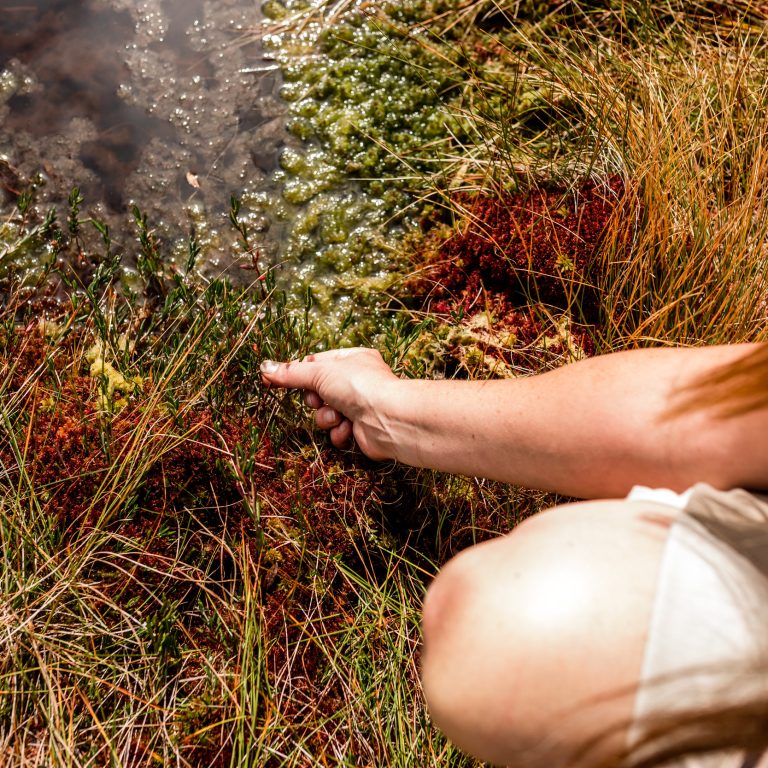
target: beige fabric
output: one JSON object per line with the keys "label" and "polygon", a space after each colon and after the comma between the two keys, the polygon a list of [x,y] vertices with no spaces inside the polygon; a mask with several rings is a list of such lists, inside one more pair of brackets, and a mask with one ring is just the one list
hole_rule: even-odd
{"label": "beige fabric", "polygon": [[[664,550],[635,710],[635,721],[630,733],[630,745],[637,744],[654,717],[743,702],[768,688],[768,677],[747,672],[768,657],[764,617],[768,609],[768,582],[760,576],[768,571],[768,547],[756,545],[755,531],[768,525],[768,499],[739,490],[722,492],[701,483],[682,495],[638,489],[627,500],[657,501],[677,510]],[[742,755],[725,754],[689,759],[682,764],[711,767],[740,765]]]}

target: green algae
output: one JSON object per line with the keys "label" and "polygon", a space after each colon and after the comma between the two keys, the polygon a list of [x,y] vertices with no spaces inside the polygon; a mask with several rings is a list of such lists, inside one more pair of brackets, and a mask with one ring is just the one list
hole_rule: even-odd
{"label": "green algae", "polygon": [[[462,129],[457,118],[444,107],[458,87],[454,72],[423,41],[418,25],[431,4],[416,2],[401,5],[352,3],[330,22],[319,19],[308,4],[270,2],[264,9],[277,23],[292,17],[292,22],[264,39],[268,51],[279,61],[284,81],[281,94],[289,105],[288,129],[297,143],[282,150],[276,180],[281,188],[288,233],[280,255],[284,261],[282,281],[298,296],[308,287],[314,292],[316,321],[338,337],[341,328],[358,338],[375,334],[382,315],[377,309],[404,264],[396,248],[400,237],[418,224],[421,208],[417,198],[441,172],[438,147],[445,147]],[[272,201],[246,201],[255,209]]]}
{"label": "green algae", "polygon": [[[582,99],[574,92],[579,80],[567,57],[554,54],[578,43],[575,31],[581,23],[564,10],[553,12],[550,3],[473,3],[460,13],[452,3],[420,1],[397,3],[296,3],[268,3],[276,33],[265,36],[265,47],[279,63],[284,81],[281,94],[289,106],[288,129],[297,143],[283,150],[276,179],[287,207],[287,237],[282,250],[286,284],[314,290],[318,323],[334,331],[343,326],[367,333],[375,328],[365,318],[386,299],[375,294],[407,266],[399,254],[399,241],[434,209],[453,210],[452,194],[461,189],[512,189],[533,179],[547,180],[610,172],[613,155],[598,163],[600,145],[588,95]],[[596,46],[595,62],[604,54]]]}

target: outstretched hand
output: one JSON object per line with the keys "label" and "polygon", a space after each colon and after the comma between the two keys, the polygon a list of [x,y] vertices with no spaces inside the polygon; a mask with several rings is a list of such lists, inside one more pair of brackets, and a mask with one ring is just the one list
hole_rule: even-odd
{"label": "outstretched hand", "polygon": [[378,352],[367,348],[347,348],[327,351],[309,355],[302,360],[282,363],[268,360],[262,361],[261,372],[264,382],[270,386],[303,390],[304,403],[315,410],[315,420],[318,427],[329,432],[333,445],[340,448],[349,445],[353,437],[362,451],[372,459],[394,458],[394,448],[386,421],[387,405],[400,382]]}
{"label": "outstretched hand", "polygon": [[768,408],[725,419],[705,408],[672,417],[668,416],[682,392],[755,349],[747,344],[681,349],[640,349],[589,358],[540,375],[506,380],[455,381],[399,379],[374,349],[356,348],[322,352],[294,362],[263,361],[261,372],[266,385],[300,389],[320,428],[329,431],[333,444],[342,448],[354,437],[360,449],[372,459],[394,459],[405,464],[493,479],[585,498],[624,496],[634,484],[682,490],[701,480],[719,488],[766,488],[768,460]]}

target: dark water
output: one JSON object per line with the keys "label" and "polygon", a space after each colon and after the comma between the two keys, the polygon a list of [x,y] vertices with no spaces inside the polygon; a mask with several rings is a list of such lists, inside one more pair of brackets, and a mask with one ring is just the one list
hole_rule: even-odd
{"label": "dark water", "polygon": [[221,250],[228,236],[222,232],[230,195],[266,195],[283,141],[283,106],[278,97],[279,77],[275,67],[264,59],[259,41],[260,11],[252,0],[0,0],[0,205],[12,206],[17,186],[34,177],[40,181],[40,204],[62,205],[73,186],[79,186],[91,211],[109,222],[119,237],[133,237],[127,210],[136,202],[168,239],[195,227],[211,251]]}

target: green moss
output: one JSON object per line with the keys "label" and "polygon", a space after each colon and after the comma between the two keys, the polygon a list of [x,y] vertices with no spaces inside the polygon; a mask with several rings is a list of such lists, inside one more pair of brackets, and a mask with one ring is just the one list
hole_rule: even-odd
{"label": "green moss", "polygon": [[143,383],[142,377],[136,376],[129,378],[123,375],[106,357],[103,342],[97,341],[85,354],[84,358],[89,365],[89,373],[91,377],[98,380],[101,384],[97,400],[97,409],[102,412],[112,412],[121,410],[128,402],[127,397],[139,391]]}
{"label": "green moss", "polygon": [[[293,220],[284,248],[286,280],[298,296],[310,286],[316,295],[316,318],[325,324],[333,316],[345,324],[347,315],[338,312],[338,296],[350,294],[345,284],[400,267],[393,255],[397,239],[412,228],[435,199],[446,204],[445,191],[462,187],[514,188],[523,178],[573,177],[574,169],[598,174],[605,168],[595,161],[595,118],[578,86],[582,80],[567,53],[578,50],[587,12],[580,5],[554,8],[548,2],[516,2],[514,8],[491,1],[474,3],[459,16],[454,3],[433,0],[406,1],[350,4],[343,12],[322,3],[265,41],[269,52],[279,61],[284,79],[283,95],[289,105],[289,129],[300,145],[285,151],[277,179]],[[611,62],[601,35],[589,33],[596,66]],[[286,2],[285,13],[296,13],[296,6]]]}
{"label": "green moss", "polygon": [[261,8],[262,14],[268,19],[275,21],[280,21],[287,17],[288,12],[284,4],[275,0],[267,0],[261,4]]}
{"label": "green moss", "polygon": [[[266,37],[267,49],[280,62],[284,83],[281,96],[289,103],[289,131],[302,143],[283,151],[276,180],[280,185],[283,199],[291,208],[292,221],[283,250],[285,281],[297,296],[309,286],[314,294],[316,319],[333,331],[341,324],[351,328],[350,313],[361,316],[376,303],[374,288],[382,274],[401,266],[392,256],[394,241],[418,219],[419,208],[412,203],[424,181],[434,177],[437,143],[450,141],[450,132],[460,133],[460,126],[444,110],[445,99],[458,89],[454,71],[440,59],[451,55],[448,47],[437,53],[413,33],[415,23],[434,10],[434,3],[408,2],[402,5],[352,6],[331,23],[316,24],[306,16],[294,31]],[[270,17],[284,19],[291,9],[287,3],[279,10],[270,6]],[[369,307],[349,306],[354,294],[354,302],[367,301]],[[359,289],[369,279],[368,289]]]}
{"label": "green moss", "polygon": [[13,280],[18,286],[31,284],[40,279],[43,274],[54,262],[57,254],[55,240],[51,235],[55,220],[51,217],[40,224],[29,226],[23,216],[12,216],[0,224],[0,280]]}

